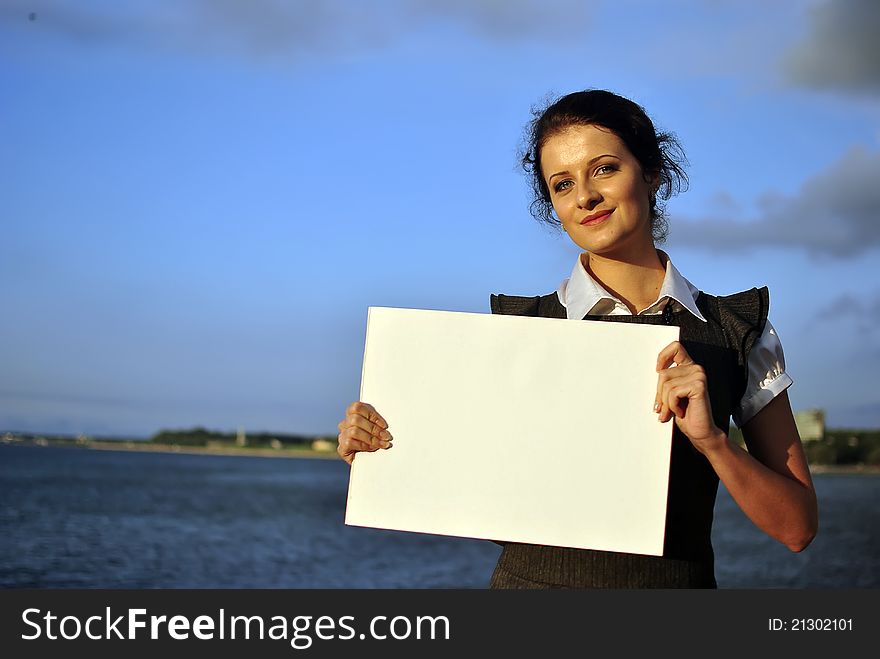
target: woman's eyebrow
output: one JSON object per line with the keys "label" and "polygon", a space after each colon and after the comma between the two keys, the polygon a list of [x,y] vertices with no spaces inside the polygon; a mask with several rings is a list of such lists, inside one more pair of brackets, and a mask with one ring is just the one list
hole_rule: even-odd
{"label": "woman's eyebrow", "polygon": [[[613,154],[608,153],[604,154],[598,155],[592,158],[587,162],[587,166],[591,166],[595,162],[603,158],[608,157],[619,159],[619,157]],[[552,180],[554,177],[571,173],[567,170],[563,170],[553,174],[548,177],[548,181]]]}

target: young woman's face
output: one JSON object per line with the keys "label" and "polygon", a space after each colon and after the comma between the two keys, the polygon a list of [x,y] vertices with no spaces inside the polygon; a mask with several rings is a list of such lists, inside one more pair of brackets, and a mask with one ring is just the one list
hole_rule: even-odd
{"label": "young woman's face", "polygon": [[592,125],[573,125],[551,136],[540,151],[541,166],[555,212],[569,236],[579,247],[592,253],[609,256],[628,250],[652,247],[650,208],[651,182],[645,180],[640,164],[619,137],[610,130]]}

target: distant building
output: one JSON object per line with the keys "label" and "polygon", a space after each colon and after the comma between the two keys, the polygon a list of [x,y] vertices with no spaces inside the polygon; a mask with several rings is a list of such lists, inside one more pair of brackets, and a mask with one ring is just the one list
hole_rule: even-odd
{"label": "distant building", "polygon": [[311,446],[312,450],[316,451],[325,452],[333,451],[336,449],[337,443],[334,441],[329,440],[325,438],[317,438],[311,442]]}
{"label": "distant building", "polygon": [[236,441],[236,446],[243,447],[247,446],[247,439],[245,431],[243,427],[239,427],[237,432]]}
{"label": "distant building", "polygon": [[825,411],[821,409],[810,409],[799,411],[794,413],[795,422],[801,439],[804,441],[815,441],[824,439],[825,433]]}

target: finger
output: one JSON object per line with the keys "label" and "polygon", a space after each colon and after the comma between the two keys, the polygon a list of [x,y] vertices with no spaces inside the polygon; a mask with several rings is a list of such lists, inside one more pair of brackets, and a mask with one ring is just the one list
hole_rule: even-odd
{"label": "finger", "polygon": [[337,452],[344,461],[351,465],[356,454],[363,452],[371,452],[377,450],[370,447],[360,448],[352,448],[350,442],[340,442],[337,448]]}
{"label": "finger", "polygon": [[[660,374],[664,376],[664,386],[668,389],[673,389],[678,396],[679,404],[676,410],[679,416],[683,415],[691,399],[708,399],[709,393],[708,381],[705,369],[701,364],[694,363],[672,369],[667,369]],[[671,410],[676,406],[670,406]]]}
{"label": "finger", "polygon": [[341,445],[337,447],[337,453],[344,461],[350,465],[353,463],[354,456],[359,452],[357,451],[345,451]]}
{"label": "finger", "polygon": [[677,365],[676,358],[681,352],[687,354],[680,342],[676,341],[669,344],[659,352],[655,368],[659,372],[653,407],[653,411],[657,413],[659,422],[665,422],[669,420],[668,407],[665,402],[664,386],[668,380],[671,371],[670,366]]}
{"label": "finger", "polygon": [[670,418],[676,417],[681,418],[685,416],[685,410],[682,401],[682,397],[687,401],[687,394],[683,387],[673,386],[669,388],[667,398],[667,406],[669,410]]}
{"label": "finger", "polygon": [[658,400],[655,405],[655,410],[658,414],[658,421],[662,423],[666,423],[674,416],[670,409],[670,389],[668,384],[664,382],[662,387],[658,390]]}
{"label": "finger", "polygon": [[345,420],[343,430],[350,427],[354,427],[359,428],[365,431],[377,440],[391,441],[393,438],[390,432],[377,424],[364,417],[357,414],[351,414]]}
{"label": "finger", "polygon": [[674,363],[679,366],[691,364],[695,363],[679,340],[671,343],[667,346],[659,353],[656,365],[657,372],[668,368]]}
{"label": "finger", "polygon": [[341,453],[348,454],[360,451],[373,451],[378,449],[378,447],[374,447],[371,442],[366,442],[361,439],[351,436],[346,433],[340,433],[338,440],[338,447]]}
{"label": "finger", "polygon": [[665,370],[658,374],[653,410],[660,415],[662,421],[663,395],[663,391],[668,374]]}
{"label": "finger", "polygon": [[655,398],[653,411],[658,414],[658,421],[663,422],[667,421],[666,417],[667,409],[665,405],[665,393],[667,376],[666,371],[663,371],[658,374],[657,387],[655,394]]}
{"label": "finger", "polygon": [[673,418],[673,414],[670,409],[668,401],[668,395],[664,389],[660,403],[660,408],[658,411],[658,419],[661,423],[665,423]]}
{"label": "finger", "polygon": [[340,434],[344,437],[355,439],[365,444],[373,449],[386,448],[390,446],[390,440],[381,438],[375,436],[363,429],[355,426],[349,426]]}
{"label": "finger", "polygon": [[351,404],[346,411],[347,416],[354,414],[362,416],[366,418],[370,421],[386,429],[389,427],[387,421],[377,412],[373,406],[362,401],[356,401]]}
{"label": "finger", "polygon": [[665,396],[664,392],[664,388],[679,382],[683,379],[691,379],[695,377],[701,377],[704,373],[704,369],[699,365],[692,362],[691,363],[674,367],[665,368],[659,372],[658,377],[653,410],[659,414],[663,412],[664,406],[668,411],[668,406],[664,405]]}
{"label": "finger", "polygon": [[687,377],[684,373],[678,374],[673,372],[686,369],[676,369],[664,370],[658,377],[657,401],[655,403],[655,410],[658,414],[658,421],[665,423],[678,415],[682,408],[677,395],[682,390],[687,391],[692,377]]}
{"label": "finger", "polygon": [[690,399],[699,393],[701,389],[698,381],[684,381],[678,384],[672,385],[668,388],[667,403],[670,413],[679,418],[685,417]]}
{"label": "finger", "polygon": [[691,364],[672,367],[662,370],[658,374],[658,389],[662,383],[676,383],[682,380],[686,380],[699,379],[705,372],[702,366],[698,364],[692,363]]}
{"label": "finger", "polygon": [[661,422],[668,421],[671,416],[667,402],[668,394],[668,389],[678,383],[683,379],[692,378],[694,365],[681,367],[664,369],[658,374],[653,411],[659,414]]}

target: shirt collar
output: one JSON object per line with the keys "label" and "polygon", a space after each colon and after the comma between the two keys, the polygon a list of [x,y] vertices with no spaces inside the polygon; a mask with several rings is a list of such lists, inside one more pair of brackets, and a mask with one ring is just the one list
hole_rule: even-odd
{"label": "shirt collar", "polygon": [[[600,314],[611,315],[614,309],[626,309],[622,302],[610,293],[586,271],[579,255],[570,277],[562,282],[557,292],[560,302],[566,309],[567,318],[580,320],[589,314]],[[666,263],[665,276],[657,300],[647,308],[639,312],[639,316],[661,313],[664,306],[663,302],[669,299],[673,300],[701,321],[707,322],[695,303],[700,291],[681,275],[664,252],[657,250]]]}

